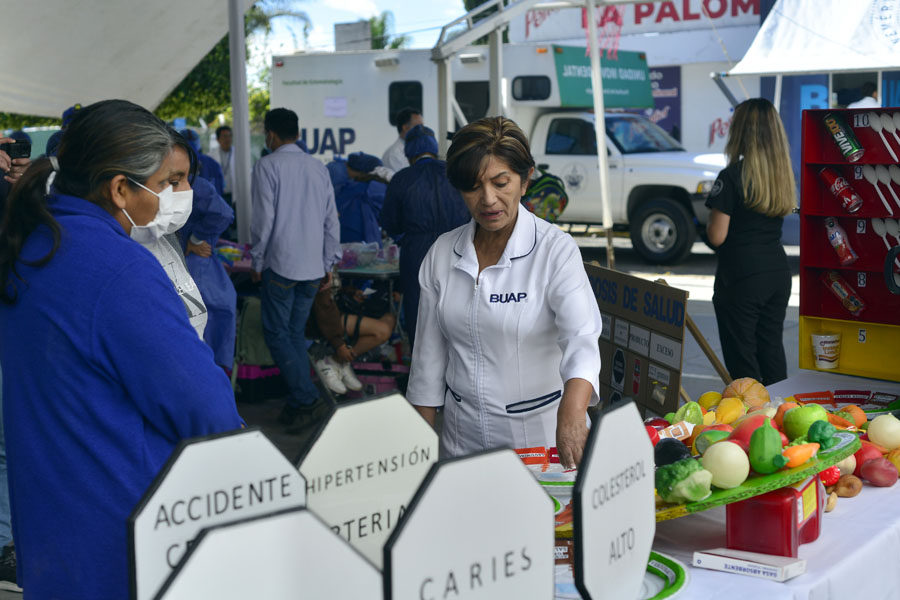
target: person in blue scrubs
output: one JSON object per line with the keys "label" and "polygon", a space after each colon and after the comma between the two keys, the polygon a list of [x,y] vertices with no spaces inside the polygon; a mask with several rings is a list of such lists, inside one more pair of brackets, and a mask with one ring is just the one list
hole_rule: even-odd
{"label": "person in blue scrubs", "polygon": [[224,176],[222,168],[216,160],[202,152],[199,135],[193,129],[184,129],[179,132],[190,144],[199,162],[199,170],[198,175],[212,183],[217,193],[221,196],[224,192]]}
{"label": "person in blue scrubs", "polygon": [[216,364],[227,369],[233,368],[236,327],[236,291],[220,260],[214,254],[216,243],[234,219],[234,212],[208,181],[197,176],[192,183],[193,195],[193,206],[190,218],[180,232],[187,267],[199,290],[208,313],[208,318],[203,338],[214,352]]}
{"label": "person in blue scrubs", "polygon": [[329,167],[329,173],[332,177],[332,183],[335,190],[335,200],[341,225],[341,243],[361,242],[365,243],[376,242],[380,244],[382,239],[381,229],[378,219],[383,206],[387,186],[385,182],[371,172],[382,165],[380,158],[360,152],[349,154],[346,162],[333,162],[336,166],[345,168],[344,178],[334,174],[337,168]]}
{"label": "person in blue scrubs", "polygon": [[115,600],[129,597],[128,517],[178,444],[184,439],[242,428],[228,377],[213,361],[213,353],[192,328],[184,305],[159,261],[136,240],[165,235],[173,220],[171,193],[190,193],[191,150],[182,137],[146,109],[126,101],[109,99],[78,110],[64,135],[57,157],[37,159],[9,195],[0,248],[0,360],[3,372],[3,403],[13,530],[18,558],[18,581],[32,599]]}
{"label": "person in blue scrubs", "polygon": [[435,240],[442,234],[468,222],[471,216],[459,192],[449,182],[446,172],[446,163],[437,159],[438,145],[433,130],[418,124],[406,133],[405,152],[411,166],[396,172],[388,186],[380,220],[382,227],[397,240],[401,248],[400,259],[400,279],[406,328],[411,347],[414,343],[420,291],[418,275],[422,261]]}

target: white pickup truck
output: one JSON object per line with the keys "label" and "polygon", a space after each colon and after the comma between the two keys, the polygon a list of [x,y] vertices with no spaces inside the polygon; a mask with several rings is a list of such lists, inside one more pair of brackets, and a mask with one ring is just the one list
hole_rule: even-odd
{"label": "white pickup truck", "polygon": [[[633,113],[606,113],[607,145],[612,216],[617,230],[628,231],[635,250],[649,262],[667,264],[679,262],[688,256],[699,229],[702,235],[709,211],[703,203],[725,161],[723,154],[696,154],[687,152],[667,133],[644,117]],[[600,186],[596,153],[595,114],[588,112],[554,112],[540,115],[536,120],[530,137],[532,152],[538,166],[562,178],[569,194],[569,204],[559,219],[563,223],[601,224]]]}
{"label": "white pickup truck", "polygon": [[[397,137],[393,119],[401,108],[410,106],[422,109],[426,124],[436,129],[438,102],[438,72],[429,50],[385,50],[379,51],[312,53],[272,57],[271,107],[289,107],[300,115],[300,133],[311,153],[323,160],[361,150],[379,156]],[[616,230],[629,231],[636,250],[650,263],[674,263],[688,256],[699,226],[705,225],[707,213],[702,200],[725,163],[722,154],[690,154],[663,130],[641,115],[621,112],[606,113],[610,175],[611,206]],[[571,199],[560,220],[571,223],[602,224],[598,168],[595,150],[594,113],[563,107],[554,55],[549,46],[540,44],[503,44],[503,112],[529,134],[535,161],[565,181]],[[487,115],[490,103],[488,46],[470,46],[452,61],[452,87],[455,99],[468,122]]]}

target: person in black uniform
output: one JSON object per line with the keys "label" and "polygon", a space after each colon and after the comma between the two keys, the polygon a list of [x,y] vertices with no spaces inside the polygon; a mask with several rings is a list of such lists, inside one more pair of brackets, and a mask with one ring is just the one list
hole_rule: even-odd
{"label": "person in black uniform", "polygon": [[792,212],[796,204],[796,190],[785,130],[773,104],[764,98],[746,100],[736,107],[725,150],[728,164],[719,174],[706,202],[710,210],[707,232],[710,244],[716,248],[718,262],[715,279],[713,302],[726,366],[732,378],[751,377],[768,386],[787,377],[786,360],[782,340],[784,318],[791,291],[791,273],[781,241],[783,217]]}

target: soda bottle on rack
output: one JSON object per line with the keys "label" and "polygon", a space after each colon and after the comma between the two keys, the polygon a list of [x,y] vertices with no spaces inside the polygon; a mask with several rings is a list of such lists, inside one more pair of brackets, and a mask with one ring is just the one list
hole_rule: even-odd
{"label": "soda bottle on rack", "polygon": [[843,209],[850,213],[855,213],[862,207],[863,201],[845,178],[832,168],[824,167],[819,172],[820,177],[825,183],[832,194],[840,203]]}
{"label": "soda bottle on rack", "polygon": [[837,254],[842,266],[850,265],[858,259],[858,255],[854,251],[850,245],[845,231],[841,226],[834,218],[829,217],[825,219],[825,225],[829,241]]}

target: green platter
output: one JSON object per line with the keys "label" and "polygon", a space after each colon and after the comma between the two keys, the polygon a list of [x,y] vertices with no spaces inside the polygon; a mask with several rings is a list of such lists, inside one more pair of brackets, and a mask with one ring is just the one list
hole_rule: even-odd
{"label": "green platter", "polygon": [[854,433],[840,432],[835,434],[841,441],[833,447],[820,453],[814,458],[801,466],[767,475],[749,477],[742,485],[731,489],[714,491],[704,499],[696,502],[683,504],[661,504],[656,511],[657,522],[681,517],[756,496],[802,481],[839,462],[860,449],[862,443]]}

